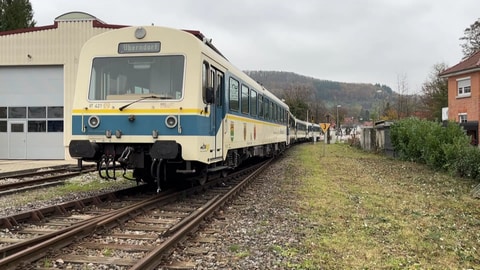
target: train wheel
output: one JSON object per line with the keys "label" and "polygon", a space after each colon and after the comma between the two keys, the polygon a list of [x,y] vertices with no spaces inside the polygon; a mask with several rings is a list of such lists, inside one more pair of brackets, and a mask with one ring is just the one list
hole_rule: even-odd
{"label": "train wheel", "polygon": [[205,167],[202,171],[198,178],[198,183],[203,186],[208,180],[208,176],[207,167]]}

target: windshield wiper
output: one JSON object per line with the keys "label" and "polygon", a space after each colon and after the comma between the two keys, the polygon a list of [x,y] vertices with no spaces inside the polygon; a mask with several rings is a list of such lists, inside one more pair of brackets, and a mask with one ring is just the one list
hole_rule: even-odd
{"label": "windshield wiper", "polygon": [[119,108],[120,111],[122,111],[129,106],[140,101],[147,99],[160,99],[162,98],[154,95],[151,96],[146,96],[138,99]]}

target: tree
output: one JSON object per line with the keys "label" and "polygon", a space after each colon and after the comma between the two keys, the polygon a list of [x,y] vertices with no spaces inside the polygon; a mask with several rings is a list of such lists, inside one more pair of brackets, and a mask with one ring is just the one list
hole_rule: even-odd
{"label": "tree", "polygon": [[400,95],[399,96],[397,102],[397,106],[396,110],[400,119],[404,118],[409,116],[408,92],[409,90],[407,80],[407,76],[408,75],[405,74],[401,75],[397,75],[397,90]]}
{"label": "tree", "polygon": [[291,88],[287,91],[285,91],[284,95],[285,103],[289,105],[290,111],[295,117],[303,120],[307,120],[307,112],[309,108],[308,102],[310,99],[312,92],[311,86],[307,85],[295,84],[297,85],[291,85]]}
{"label": "tree", "polygon": [[428,81],[423,84],[422,89],[423,94],[422,101],[423,109],[425,113],[425,117],[430,120],[435,120],[440,121],[442,114],[442,107],[448,107],[448,90],[447,79],[439,77],[439,74],[446,70],[449,67],[444,63],[438,63],[433,66],[433,70],[430,76]]}
{"label": "tree", "polygon": [[465,36],[459,39],[465,42],[461,44],[463,55],[464,53],[464,59],[466,59],[467,58],[480,49],[480,18],[476,21],[467,28],[464,31]]}
{"label": "tree", "polygon": [[36,23],[33,19],[33,13],[31,4],[29,0],[0,0],[0,31],[6,31],[30,27],[34,27]]}

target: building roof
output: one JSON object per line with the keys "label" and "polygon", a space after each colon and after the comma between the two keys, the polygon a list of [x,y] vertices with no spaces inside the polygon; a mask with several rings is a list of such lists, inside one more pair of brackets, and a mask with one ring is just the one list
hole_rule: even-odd
{"label": "building roof", "polygon": [[438,75],[442,77],[447,77],[469,73],[477,71],[480,71],[480,50],[470,56],[459,63],[447,69]]}
{"label": "building roof", "polygon": [[[78,11],[71,11],[63,14],[55,18],[53,25],[26,28],[0,32],[0,37],[4,36],[20,34],[24,33],[41,31],[58,28],[58,23],[81,22],[91,22],[93,28],[99,28],[116,29],[130,26],[128,25],[120,25],[108,24],[100,20],[96,17],[90,14],[84,12]],[[211,39],[207,39],[200,31],[196,30],[189,30],[183,29],[183,31],[187,32],[195,36],[203,42],[221,56],[226,59],[220,51],[212,44]]]}
{"label": "building roof", "polygon": [[72,12],[68,12],[61,15],[55,18],[55,21],[82,21],[93,20],[97,20],[101,22],[98,18],[87,13],[78,11],[74,11]]}
{"label": "building roof", "polygon": [[127,25],[117,25],[109,24],[105,23],[97,18],[87,13],[75,11],[73,12],[69,12],[61,15],[56,18],[53,25],[42,26],[26,28],[12,30],[8,31],[0,32],[0,36],[14,35],[17,34],[32,32],[54,29],[58,28],[58,23],[61,22],[89,21],[91,21],[93,27],[100,28],[106,28],[115,29],[120,28],[127,27]]}

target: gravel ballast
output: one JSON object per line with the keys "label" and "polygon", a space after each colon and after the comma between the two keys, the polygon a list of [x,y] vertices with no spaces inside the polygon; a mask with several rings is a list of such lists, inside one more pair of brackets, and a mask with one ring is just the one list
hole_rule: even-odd
{"label": "gravel ballast", "polygon": [[215,241],[202,244],[201,248],[208,250],[208,253],[192,257],[188,251],[189,247],[178,247],[169,259],[170,263],[177,261],[190,262],[195,265],[195,269],[300,269],[301,262],[306,255],[302,253],[301,243],[303,239],[302,231],[307,225],[296,211],[295,189],[297,185],[296,173],[286,174],[287,169],[295,171],[289,167],[292,157],[287,153],[264,172],[251,187],[231,204],[225,208],[219,216],[215,216],[198,234],[201,237],[214,237]]}
{"label": "gravel ballast", "polygon": [[[270,166],[251,186],[234,201],[225,207],[222,211],[207,222],[198,232],[196,237],[204,237],[213,238],[214,241],[199,244],[206,252],[199,254],[191,254],[189,245],[190,241],[186,241],[184,246],[177,246],[165,262],[164,267],[174,263],[188,263],[194,269],[300,269],[303,260],[307,255],[302,253],[303,228],[307,226],[296,211],[296,199],[295,190],[298,185],[295,170],[289,165],[294,157],[287,152]],[[0,216],[6,216],[30,209],[48,206],[71,200],[73,197],[77,198],[91,196],[100,191],[91,191],[64,195],[40,202],[12,203],[16,200],[14,195],[9,195],[7,201],[0,201],[7,206],[0,210]],[[82,176],[81,181],[91,181],[94,176]],[[28,194],[18,194],[18,200],[24,200]],[[123,185],[113,185],[111,189],[119,189]],[[37,190],[35,196],[39,197],[38,192],[43,192]],[[169,269],[167,266],[159,269]],[[288,169],[290,176],[286,173]]]}

